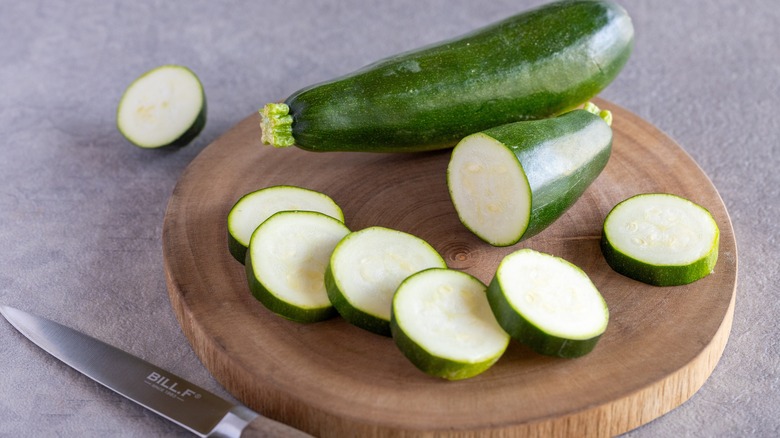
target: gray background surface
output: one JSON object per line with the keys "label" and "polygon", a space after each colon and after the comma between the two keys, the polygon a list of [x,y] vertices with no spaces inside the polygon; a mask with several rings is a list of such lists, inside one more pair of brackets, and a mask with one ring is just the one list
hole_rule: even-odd
{"label": "gray background surface", "polygon": [[[542,2],[533,0],[476,2],[399,0],[367,2],[355,0],[319,1],[15,1],[0,3],[0,301],[69,324],[179,374],[208,389],[229,397],[201,364],[177,324],[168,300],[162,266],[161,231],[166,202],[182,170],[206,145],[267,101],[280,99],[303,86],[343,74],[382,57],[457,35]],[[638,114],[674,138],[703,168],[721,194],[733,221],[739,253],[737,300],[733,330],[721,362],[700,391],[672,412],[626,435],[633,437],[668,436],[780,436],[780,332],[778,328],[780,276],[780,176],[776,168],[780,161],[780,11],[775,0],[684,2],[669,0],[625,1],[636,28],[636,49],[626,69],[601,96]],[[74,372],[21,337],[8,323],[0,322],[0,436],[188,436],[186,432]],[[145,151],[128,144],[115,129],[115,107],[124,88],[143,71],[164,63],[183,63],[198,72],[208,95],[209,117],[205,132],[189,147],[169,151]]]}

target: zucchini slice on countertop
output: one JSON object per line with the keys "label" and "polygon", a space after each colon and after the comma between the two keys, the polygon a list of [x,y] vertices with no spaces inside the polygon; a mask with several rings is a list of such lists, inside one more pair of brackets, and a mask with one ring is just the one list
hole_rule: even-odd
{"label": "zucchini slice on countertop", "polygon": [[122,96],[117,109],[117,127],[127,140],[142,148],[158,148],[168,146],[183,146],[189,143],[201,132],[205,125],[207,109],[205,92],[199,79],[191,69],[177,65],[164,65],[146,72],[129,85]]}

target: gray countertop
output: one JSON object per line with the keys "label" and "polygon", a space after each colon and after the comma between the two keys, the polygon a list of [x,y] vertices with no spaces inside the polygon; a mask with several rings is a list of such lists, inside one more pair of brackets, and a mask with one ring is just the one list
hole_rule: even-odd
{"label": "gray countertop", "polygon": [[[268,101],[277,100],[306,85],[343,74],[382,57],[457,35],[542,2],[529,0],[480,2],[396,0],[378,3],[354,0],[300,2],[262,1],[39,1],[4,1],[0,6],[0,302],[61,321],[186,377],[209,390],[230,398],[199,361],[176,321],[167,295],[162,261],[161,230],[168,197],[186,165],[213,140]],[[697,161],[719,191],[732,218],[739,254],[737,297],[732,333],[721,360],[703,387],[679,408],[627,434],[632,437],[681,436],[780,436],[780,250],[780,116],[780,10],[774,0],[688,2],[657,0],[623,2],[634,20],[637,44],[627,67],[601,96],[643,117],[673,138]],[[79,375],[24,339],[8,324],[0,320],[0,436],[188,436],[187,432]],[[186,64],[202,78],[208,98],[209,116],[205,132],[188,147],[172,150],[143,150],[126,143],[115,127],[116,102],[124,89],[141,72],[164,63]]]}

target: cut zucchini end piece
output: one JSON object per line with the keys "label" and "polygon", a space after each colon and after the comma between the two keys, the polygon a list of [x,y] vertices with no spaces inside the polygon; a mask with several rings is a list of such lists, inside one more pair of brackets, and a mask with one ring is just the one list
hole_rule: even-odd
{"label": "cut zucchini end piece", "polygon": [[605,300],[586,274],[580,268],[561,258],[529,249],[521,249],[506,256],[500,263],[495,276],[488,287],[488,301],[499,323],[512,337],[540,354],[568,358],[580,357],[592,351],[607,327],[609,314]]}
{"label": "cut zucchini end piece", "polygon": [[228,236],[228,249],[232,256],[241,263],[245,263],[246,253],[252,234],[258,226],[272,215],[281,211],[313,211],[323,213],[344,223],[343,211],[333,199],[322,193],[301,187],[285,185],[278,185],[264,188],[243,195],[233,206],[228,214],[227,220]]}
{"label": "cut zucchini end piece", "polygon": [[416,236],[397,230],[374,226],[351,233],[338,244],[332,255],[326,275],[326,288],[331,301],[343,318],[352,324],[378,334],[390,336],[390,317],[393,295],[402,281],[414,273],[430,268],[446,268],[446,263],[440,254],[424,240]]}
{"label": "cut zucchini end piece", "polygon": [[499,325],[489,306],[485,292],[486,288],[479,280],[464,272],[442,268],[431,268],[412,275],[400,285],[393,299],[390,327],[394,341],[403,354],[420,370],[430,375],[450,380],[459,380],[473,377],[487,370],[502,356],[508,345],[509,336]]}
{"label": "cut zucchini end piece", "polygon": [[447,183],[452,202],[462,223],[479,238],[494,246],[507,246],[515,244],[521,240],[529,224],[531,208],[531,189],[524,170],[516,155],[506,145],[484,133],[478,133],[466,137],[454,147],[447,171]]}
{"label": "cut zucchini end piece", "polygon": [[283,211],[273,215],[261,224],[252,235],[246,257],[245,268],[250,290],[255,298],[273,312],[288,319],[300,322],[315,322],[337,315],[325,291],[325,273],[330,256],[336,244],[350,232],[342,222],[319,212],[291,211]]}
{"label": "cut zucchini end piece", "polygon": [[148,71],[133,81],[123,93],[117,108],[117,128],[128,141],[141,148],[150,149],[171,146],[183,146],[188,144],[199,135],[205,125],[207,109],[205,92],[199,79],[192,70],[180,65],[164,65]]}
{"label": "cut zucchini end piece", "polygon": [[283,103],[268,103],[259,111],[261,118],[261,141],[265,144],[279,148],[292,146],[296,143],[292,133],[292,125],[293,119],[289,112],[289,106]]}
{"label": "cut zucchini end piece", "polygon": [[606,217],[602,234],[601,249],[606,261],[613,270],[627,277],[655,286],[671,286],[688,284],[703,278],[712,273],[717,262],[719,242],[719,229],[712,215],[703,207],[677,195],[661,193],[638,194],[617,204]]}

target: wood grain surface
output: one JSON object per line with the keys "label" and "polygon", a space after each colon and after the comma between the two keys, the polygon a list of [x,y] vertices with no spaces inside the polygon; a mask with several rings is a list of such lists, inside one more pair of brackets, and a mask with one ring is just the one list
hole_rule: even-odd
{"label": "wood grain surface", "polygon": [[[420,436],[609,436],[631,430],[677,407],[697,391],[712,372],[725,348],[732,322],[737,276],[737,248],[727,209],[709,179],[680,146],[649,123],[617,106],[599,99],[598,104],[614,113],[614,150],[605,171],[568,212],[543,233],[509,248],[494,248],[478,240],[460,224],[448,196],[445,173],[450,151],[417,154],[313,153],[294,148],[276,149],[261,145],[258,115],[247,117],[200,153],[186,170],[172,193],[163,226],[163,251],[170,301],[184,333],[207,368],[225,388],[253,410],[312,434],[325,437]],[[278,184],[297,185],[327,193],[339,204],[352,231],[376,224],[412,233],[430,242],[445,258],[450,267],[465,271],[488,283],[503,255],[525,246],[560,256],[583,268],[603,294],[610,309],[610,324],[593,352],[579,359],[546,358],[513,341],[503,357],[487,372],[468,380],[452,382],[430,377],[417,370],[387,338],[353,327],[340,318],[308,325],[291,322],[268,312],[249,292],[243,267],[227,253],[226,215],[236,200],[247,192]],[[690,285],[662,288],[645,285],[612,272],[600,254],[599,239],[604,217],[615,204],[633,194],[663,191],[684,196],[710,210],[721,230],[720,255],[714,274]]]}

